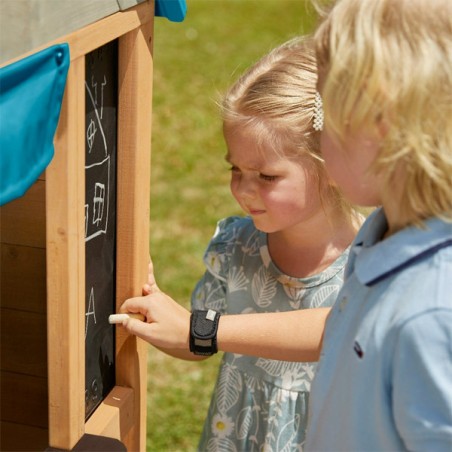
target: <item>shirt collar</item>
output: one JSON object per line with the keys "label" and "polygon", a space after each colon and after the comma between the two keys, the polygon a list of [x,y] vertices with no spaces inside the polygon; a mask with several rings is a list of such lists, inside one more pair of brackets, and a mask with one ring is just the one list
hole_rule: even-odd
{"label": "shirt collar", "polygon": [[387,228],[386,218],[382,209],[378,209],[366,221],[352,249],[355,258],[354,271],[358,279],[362,284],[371,285],[401,270],[416,260],[430,253],[434,252],[439,248],[452,244],[452,224],[437,218],[428,219],[425,223],[425,228],[411,226],[401,230],[385,239],[381,240]]}

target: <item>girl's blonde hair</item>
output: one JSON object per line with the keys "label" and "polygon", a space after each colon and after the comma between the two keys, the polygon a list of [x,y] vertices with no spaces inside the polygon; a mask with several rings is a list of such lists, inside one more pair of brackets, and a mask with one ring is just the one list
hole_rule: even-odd
{"label": "girl's blonde hair", "polygon": [[382,137],[380,152],[373,166],[383,180],[384,186],[383,201],[397,197],[402,224],[421,225],[424,219],[434,215],[452,222],[452,1],[445,0],[338,0],[329,12],[315,34],[316,49],[325,113],[325,125],[340,140],[360,130],[374,133],[376,137]]}
{"label": "girl's blonde hair", "polygon": [[345,200],[336,187],[325,183],[328,177],[319,150],[319,134],[313,128],[317,75],[317,68],[313,42],[309,37],[297,37],[279,46],[263,57],[242,75],[229,89],[224,96],[221,105],[222,118],[226,127],[238,127],[250,130],[260,146],[271,149],[283,156],[303,162],[309,161],[315,170],[321,197],[324,204],[335,205],[348,215],[355,211],[350,204]]}

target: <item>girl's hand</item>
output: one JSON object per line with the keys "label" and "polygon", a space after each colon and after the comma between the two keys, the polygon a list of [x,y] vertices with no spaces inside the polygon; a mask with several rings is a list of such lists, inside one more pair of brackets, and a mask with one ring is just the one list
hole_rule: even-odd
{"label": "girl's hand", "polygon": [[149,281],[150,294],[142,297],[137,297],[126,300],[120,309],[120,313],[140,313],[144,315],[146,319],[145,321],[129,318],[123,321],[122,325],[129,333],[137,336],[159,348],[173,350],[189,350],[189,344],[190,312],[176,302],[171,298],[159,290],[155,282]]}

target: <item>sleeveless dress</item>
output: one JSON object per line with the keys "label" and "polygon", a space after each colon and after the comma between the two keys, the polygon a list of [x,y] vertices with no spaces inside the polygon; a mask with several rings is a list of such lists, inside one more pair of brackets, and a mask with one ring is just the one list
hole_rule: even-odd
{"label": "sleeveless dress", "polygon": [[[309,362],[298,363],[273,360],[229,353],[224,353],[198,449],[203,452],[214,451],[301,451],[305,438],[310,385],[314,375],[316,364]],[[213,309],[224,314],[235,314],[259,312],[277,312],[331,306],[334,302],[343,280],[343,273],[348,254],[348,249],[331,265],[319,274],[305,278],[296,278],[283,274],[272,261],[267,246],[267,235],[255,228],[251,218],[229,217],[219,222],[215,234],[206,251],[204,259],[207,270],[192,293],[192,309]]]}

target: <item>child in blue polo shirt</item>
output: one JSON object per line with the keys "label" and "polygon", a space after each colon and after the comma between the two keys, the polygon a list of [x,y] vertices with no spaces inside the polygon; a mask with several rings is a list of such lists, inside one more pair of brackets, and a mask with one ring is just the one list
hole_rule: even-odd
{"label": "child in blue polo shirt", "polygon": [[429,2],[422,0],[338,0],[316,32],[319,88],[324,104],[325,122],[321,137],[321,150],[328,171],[348,199],[360,205],[382,205],[363,225],[351,249],[345,276],[345,283],[327,320],[320,362],[312,390],[306,450],[333,450],[337,451],[392,450],[452,451],[452,3],[448,0]]}

